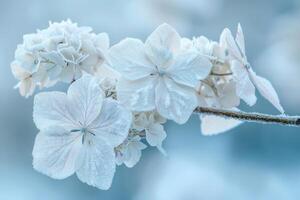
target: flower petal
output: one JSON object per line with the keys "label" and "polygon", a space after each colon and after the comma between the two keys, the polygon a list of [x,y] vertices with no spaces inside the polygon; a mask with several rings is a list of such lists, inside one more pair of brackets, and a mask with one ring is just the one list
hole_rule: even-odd
{"label": "flower petal", "polygon": [[240,98],[237,96],[236,91],[236,84],[234,81],[230,81],[230,82],[222,84],[219,84],[216,86],[219,92],[219,98],[217,99],[220,104],[222,108],[228,109],[239,106],[240,102]]}
{"label": "flower petal", "polygon": [[18,61],[13,61],[11,64],[11,70],[13,74],[16,79],[21,80],[25,79],[31,76],[32,73],[31,72],[27,70],[22,67],[20,62]]}
{"label": "flower petal", "polygon": [[35,142],[33,150],[33,167],[38,171],[52,178],[59,179],[63,179],[70,176],[75,172],[77,159],[82,146],[81,139],[82,134],[78,132],[71,133],[64,129],[60,127],[50,127],[40,132],[36,137]]}
{"label": "flower petal", "polygon": [[245,41],[243,31],[241,26],[239,22],[237,29],[236,37],[235,40],[240,50],[244,57],[245,55],[246,57],[245,52]]}
{"label": "flower petal", "polygon": [[220,39],[220,43],[221,45],[226,47],[229,53],[229,56],[240,61],[243,61],[243,56],[242,58],[241,52],[234,39],[231,32],[228,28],[225,28],[221,34]]}
{"label": "flower petal", "polygon": [[98,50],[99,49],[100,51],[104,51],[108,49],[109,48],[109,44],[110,42],[108,34],[103,32],[104,33],[97,34],[94,38],[94,44]]}
{"label": "flower petal", "polygon": [[103,92],[100,87],[96,79],[90,75],[84,75],[84,76],[73,83],[69,88],[67,93],[73,109],[76,114],[77,118],[81,123],[83,125],[88,125],[96,119],[100,113],[103,100],[104,96]]}
{"label": "flower petal", "polygon": [[201,132],[202,134],[207,136],[214,135],[228,131],[236,127],[242,123],[244,122],[238,120],[232,119],[227,119],[222,117],[209,115],[200,115],[201,125]]}
{"label": "flower petal", "polygon": [[26,79],[21,81],[17,84],[16,88],[19,88],[19,93],[20,91],[21,96],[23,96],[27,98],[33,94],[36,87],[36,85],[33,81],[32,79]]}
{"label": "flower petal", "polygon": [[149,77],[147,78],[141,79],[134,81],[128,81],[122,78],[118,81],[117,88],[117,92],[118,100],[125,106],[126,106],[133,111],[147,111],[155,109],[155,88],[157,80],[157,78],[153,77]]}
{"label": "flower petal", "polygon": [[202,80],[206,78],[209,74],[211,70],[212,66],[211,62],[206,58],[202,56],[197,53],[184,53],[177,56],[173,65],[170,66],[167,70],[173,80],[180,84],[182,84],[194,88],[199,82],[199,80]]}
{"label": "flower petal", "polygon": [[236,82],[236,87],[237,95],[246,102],[249,106],[253,106],[256,102],[257,99],[255,95],[255,88],[250,79],[249,76],[247,69],[238,61],[235,60],[231,62],[232,67],[231,68],[234,78]]}
{"label": "flower petal", "polygon": [[44,65],[42,66],[46,68],[47,72],[48,75],[51,80],[57,79],[62,71],[62,68],[65,67],[65,62],[63,58],[59,53],[55,51],[50,51],[52,52],[43,52],[39,53],[40,56],[47,61]]}
{"label": "flower petal", "polygon": [[112,183],[113,178],[115,171],[115,155],[113,147],[108,144],[103,140],[101,138],[92,136],[93,139],[90,144],[85,144],[78,159],[79,159],[78,163],[82,163],[81,164],[76,172],[78,178],[83,182],[103,190],[108,190]]}
{"label": "flower petal", "polygon": [[146,135],[146,139],[149,144],[149,145],[153,146],[157,146],[161,145],[161,144],[167,136],[165,131],[162,125],[158,123],[154,123],[150,125],[150,126],[145,129]]}
{"label": "flower petal", "polygon": [[173,58],[173,53],[179,52],[181,44],[181,39],[179,35],[174,28],[167,24],[162,24],[148,37],[145,43],[145,49],[146,53],[150,59],[156,66],[161,67],[162,67],[169,61]]}
{"label": "flower petal", "polygon": [[147,113],[145,112],[141,112],[139,113],[135,113],[134,116],[134,120],[132,126],[135,129],[139,131],[143,131],[144,130],[147,125],[148,127],[149,121],[147,117]]}
{"label": "flower petal", "polygon": [[129,129],[132,123],[132,113],[119,104],[117,101],[110,99],[105,99],[103,103],[103,104],[100,115],[98,117],[89,127],[93,133],[97,136],[99,136],[106,140],[109,144],[115,147],[119,145],[127,138],[129,131]]}
{"label": "flower petal", "polygon": [[109,60],[111,65],[114,69],[122,74],[125,79],[130,80],[136,80],[141,78],[146,77],[155,71],[155,67],[147,57],[145,53],[145,49],[144,45],[140,40],[131,38],[126,38],[119,43],[111,47],[109,54]]}
{"label": "flower petal", "polygon": [[188,87],[180,85],[166,77],[158,80],[159,82],[156,88],[155,99],[156,107],[159,114],[168,119],[173,120],[179,124],[183,124],[187,121],[197,105],[197,98],[194,90]]}
{"label": "flower petal", "polygon": [[284,110],[280,103],[280,101],[276,92],[270,81],[269,81],[266,79],[255,74],[255,72],[251,70],[250,73],[251,79],[258,90],[262,96],[266,99],[276,108],[282,113],[284,113]]}
{"label": "flower petal", "polygon": [[61,92],[43,92],[36,95],[34,99],[33,119],[38,129],[42,130],[48,127],[53,126],[61,126],[68,130],[76,129],[79,125],[78,123],[77,116],[72,113],[73,110],[70,106],[70,102],[68,99],[66,94]]}
{"label": "flower petal", "polygon": [[59,78],[59,80],[66,83],[70,83],[74,81],[75,80],[79,79],[82,75],[82,70],[77,65],[77,64],[70,63],[69,62],[68,67],[64,67],[61,72]]}
{"label": "flower petal", "polygon": [[141,157],[143,148],[144,149],[148,147],[145,144],[140,141],[142,139],[138,136],[135,136],[135,137],[131,139],[126,147],[126,148],[123,153],[124,156],[123,161],[125,165],[129,168],[131,168],[135,166],[139,161]]}

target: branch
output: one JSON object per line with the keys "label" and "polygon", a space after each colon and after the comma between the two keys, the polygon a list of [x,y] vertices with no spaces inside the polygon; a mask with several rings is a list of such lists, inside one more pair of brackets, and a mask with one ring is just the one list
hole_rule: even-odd
{"label": "branch", "polygon": [[202,107],[197,107],[194,112],[194,113],[198,113],[212,115],[219,116],[221,117],[235,119],[250,122],[263,123],[270,124],[274,124],[285,125],[289,126],[300,127],[300,116],[296,116],[278,115],[272,115],[257,113],[249,113],[241,111],[237,111],[218,109],[214,108]]}

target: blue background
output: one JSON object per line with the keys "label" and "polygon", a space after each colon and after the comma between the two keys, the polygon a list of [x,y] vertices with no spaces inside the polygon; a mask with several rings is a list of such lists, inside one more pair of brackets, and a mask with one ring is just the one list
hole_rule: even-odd
{"label": "blue background", "polygon": [[[227,133],[212,137],[201,136],[199,118],[195,115],[184,125],[180,126],[172,122],[165,124],[168,137],[164,145],[169,157],[163,157],[158,151],[150,148],[144,151],[141,162],[132,169],[119,166],[110,191],[102,191],[82,183],[74,176],[60,181],[51,179],[33,170],[31,153],[35,136],[38,132],[33,123],[32,118],[33,98],[23,99],[13,87],[17,83],[10,71],[10,63],[13,59],[17,44],[22,43],[22,34],[34,32],[38,28],[42,29],[48,27],[48,21],[59,21],[69,18],[83,26],[91,26],[97,32],[108,32],[112,45],[126,37],[137,37],[144,40],[159,24],[166,22],[175,27],[181,35],[189,37],[203,35],[217,41],[223,27],[228,27],[235,31],[237,23],[241,22],[244,29],[248,57],[257,73],[271,80],[277,90],[287,114],[300,114],[300,65],[300,46],[299,3],[295,0],[275,0],[271,1],[251,0],[133,0],[126,1],[108,0],[55,0],[47,1],[29,0],[23,1],[12,0],[0,2],[0,200],[59,200],[96,199],[149,200],[252,199],[299,199],[300,191],[300,129],[271,125],[247,123]],[[259,101],[252,109],[242,104],[243,109],[275,114],[276,110],[258,95]],[[65,90],[65,84],[52,89]]]}

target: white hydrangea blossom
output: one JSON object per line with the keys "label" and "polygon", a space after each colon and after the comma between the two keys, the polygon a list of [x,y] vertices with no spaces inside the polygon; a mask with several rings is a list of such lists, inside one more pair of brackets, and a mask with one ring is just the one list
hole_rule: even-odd
{"label": "white hydrangea blossom", "polygon": [[156,109],[158,113],[167,118],[175,121],[180,124],[185,123],[197,106],[197,100],[194,88],[197,84],[199,80],[205,79],[210,72],[211,68],[211,64],[209,60],[193,51],[181,52],[181,39],[178,33],[169,25],[163,24],[156,29],[147,39],[145,43],[137,39],[129,38],[123,40],[111,48],[109,55],[111,64],[113,68],[120,72],[122,76],[118,82],[117,88],[118,98],[123,104],[128,106],[132,111],[150,111]]}
{"label": "white hydrangea blossom", "polygon": [[115,159],[114,148],[121,144],[126,138],[132,122],[131,120],[132,116],[131,112],[119,105],[115,100],[109,99],[104,99],[104,95],[96,80],[89,75],[85,75],[80,79],[74,82],[70,87],[67,94],[59,92],[47,92],[36,95],[34,105],[34,119],[36,126],[40,129],[40,133],[37,135],[33,151],[33,165],[35,169],[53,178],[59,179],[63,179],[75,173],[81,181],[101,189],[109,189],[115,172]]}
{"label": "white hydrangea blossom", "polygon": [[163,155],[167,155],[165,151],[162,147],[162,143],[166,138],[166,133],[164,129],[163,125],[166,121],[166,119],[158,114],[158,112],[154,111],[147,112],[133,112],[133,121],[131,129],[127,138],[122,144],[115,148],[117,164],[120,165],[124,163],[127,167],[133,167],[137,164],[140,159],[143,148],[144,149],[148,147],[141,140],[145,139],[145,141],[151,146],[156,147]]}
{"label": "white hydrangea blossom", "polygon": [[252,105],[256,102],[254,87],[255,86],[263,97],[265,98],[272,104],[282,113],[285,113],[281,105],[277,94],[271,83],[266,79],[257,75],[252,69],[250,65],[247,60],[245,52],[245,44],[243,32],[241,27],[239,23],[237,30],[236,38],[234,39],[229,29],[224,29],[224,30],[221,36],[222,40],[224,43],[231,59],[231,69],[233,73],[234,79],[238,82],[237,87],[237,91],[238,95],[250,105]]}
{"label": "white hydrangea blossom", "polygon": [[78,27],[77,24],[67,20],[60,23],[50,23],[48,29],[38,30],[37,33],[25,35],[23,39],[23,43],[19,45],[15,53],[15,61],[12,62],[12,70],[14,75],[20,82],[17,86],[20,90],[21,95],[29,97],[32,94],[36,85],[43,87],[51,86],[58,81],[68,82],[69,83],[81,77],[83,71],[92,74],[103,64],[106,58],[106,53],[109,47],[109,39],[107,34],[105,33],[98,34],[92,33],[92,29],[88,27]]}
{"label": "white hydrangea blossom", "polygon": [[[197,88],[199,106],[220,108],[224,109],[235,110],[239,105],[242,98],[248,105],[253,106],[256,102],[255,87],[258,89],[262,96],[268,100],[282,113],[284,112],[275,90],[269,81],[255,74],[247,60],[245,52],[245,46],[244,37],[241,26],[238,24],[237,37],[234,39],[229,29],[224,29],[220,37],[220,41],[218,42],[208,40],[206,37],[202,36],[191,40],[187,38],[182,38],[182,50],[187,51],[194,48],[199,54],[204,55],[211,60],[213,65],[210,75],[205,79],[200,81]],[[203,134],[214,134],[223,132],[234,127],[241,123],[237,120],[228,120],[213,116],[200,116],[201,122],[201,129]],[[211,123],[209,119],[214,119],[215,123]],[[213,127],[208,128],[208,124]]]}
{"label": "white hydrangea blossom", "polygon": [[152,146],[161,147],[162,143],[166,137],[167,136],[165,131],[163,125],[166,121],[166,119],[161,116],[156,111],[153,111],[149,112],[145,112],[135,113],[134,118],[133,125],[133,129],[140,131],[144,131],[145,133],[146,140],[150,146]]}
{"label": "white hydrangea blossom", "polygon": [[120,145],[116,148],[115,149],[116,158],[116,162],[119,166],[120,165],[124,163],[127,167],[131,168],[135,166],[139,161],[141,157],[142,153],[142,150],[147,148],[147,146],[143,143],[141,142],[141,138],[139,135],[135,135],[135,133],[134,133],[129,137]]}
{"label": "white hydrangea blossom", "polygon": [[[181,50],[186,51],[192,49],[196,50],[199,54],[203,55],[210,59],[212,64],[212,68],[209,76],[205,79],[200,81],[196,89],[198,97],[198,104],[199,106],[220,108],[225,109],[235,109],[240,103],[240,99],[237,94],[236,90],[236,86],[237,82],[235,82],[232,75],[230,63],[227,61],[226,50],[225,45],[221,42],[217,42],[208,40],[205,36],[199,36],[201,37],[196,37],[191,40],[187,38],[183,38],[182,41],[183,45]],[[212,135],[227,131],[241,123],[240,121],[236,120],[230,120],[215,116],[200,115],[201,125],[201,132],[205,135]]]}
{"label": "white hydrangea blossom", "polygon": [[[238,109],[241,99],[251,106],[256,103],[255,88],[282,113],[284,112],[275,90],[269,81],[255,74],[247,60],[245,52],[244,36],[240,24],[235,39],[227,28],[223,30],[219,42],[209,40],[206,36],[194,37],[193,39],[183,38],[168,24],[162,24],[148,37],[145,43],[135,38],[126,38],[109,49],[109,39],[106,33],[95,34],[90,27],[79,27],[69,20],[58,23],[51,23],[47,29],[37,31],[37,33],[25,35],[22,43],[17,48],[14,60],[11,65],[12,73],[19,81],[16,87],[20,90],[21,95],[27,97],[33,94],[36,87],[49,87],[60,81],[70,83],[67,93],[57,92],[48,92],[40,93],[35,96],[33,117],[36,125],[40,131],[36,138],[33,151],[33,165],[36,170],[55,179],[64,179],[75,173],[81,181],[104,190],[110,188],[115,171],[116,165],[124,164],[131,168],[139,162],[143,150],[150,146],[155,147],[165,155],[162,145],[167,136],[163,124],[168,120],[172,120],[180,124],[185,123],[194,111],[198,112],[205,107],[212,112],[200,111],[201,131],[203,135],[215,135],[229,130],[241,124],[240,118],[221,118],[225,114],[213,115],[216,109],[222,112],[229,111],[242,114]],[[299,122],[293,118],[290,124],[295,125]]]}

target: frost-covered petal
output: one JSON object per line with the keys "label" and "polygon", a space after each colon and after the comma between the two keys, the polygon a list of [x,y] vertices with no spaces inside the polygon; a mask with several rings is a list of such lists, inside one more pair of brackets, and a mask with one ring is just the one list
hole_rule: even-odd
{"label": "frost-covered petal", "polygon": [[43,92],[36,95],[34,99],[33,119],[38,129],[42,130],[48,127],[53,126],[62,126],[68,130],[77,129],[79,125],[78,123],[77,116],[73,112],[74,108],[70,107],[70,102],[68,99],[66,94],[61,92]]}
{"label": "frost-covered petal", "polygon": [[213,47],[212,49],[214,42],[212,42],[207,38],[205,36],[201,36],[193,39],[193,44],[198,53],[203,54],[201,55],[206,55],[211,56],[213,52]]}
{"label": "frost-covered petal", "polygon": [[96,48],[102,52],[105,50],[107,50],[109,48],[109,44],[110,42],[109,37],[107,33],[99,33],[101,34],[97,34],[94,39],[94,44]]}
{"label": "frost-covered petal", "polygon": [[108,190],[111,186],[115,171],[115,154],[112,146],[108,144],[103,140],[101,138],[92,136],[94,140],[91,140],[89,144],[84,145],[78,159],[78,163],[80,163],[76,172],[78,178],[83,182],[103,190]]}
{"label": "frost-covered petal", "polygon": [[59,66],[64,66],[65,64],[63,57],[56,51],[52,51],[48,52],[40,52],[39,55],[47,62],[51,62]]}
{"label": "frost-covered petal", "polygon": [[165,131],[162,125],[158,123],[154,123],[145,128],[146,135],[146,139],[148,143],[152,146],[157,146],[161,144],[167,136]]}
{"label": "frost-covered petal", "polygon": [[253,106],[256,102],[257,99],[255,95],[255,88],[251,81],[249,77],[249,74],[245,66],[244,66],[238,61],[235,60],[231,62],[231,69],[233,73],[234,78],[236,82],[236,87],[237,95],[246,102],[249,106]]}
{"label": "frost-covered petal", "polygon": [[46,64],[43,64],[43,67],[45,67],[47,71],[47,76],[48,74],[49,78],[53,80],[54,79],[58,78],[62,70],[62,69],[65,65],[64,59],[63,58],[59,53],[55,51],[50,51],[52,52],[41,52],[40,55],[42,58],[46,60]]}
{"label": "frost-covered petal", "polygon": [[39,133],[36,137],[34,146],[33,151],[33,167],[38,171],[52,178],[59,179],[63,179],[70,176],[76,171],[76,167],[77,159],[81,149],[82,145],[82,134],[78,132],[76,133],[72,133],[60,127],[49,127]]}
{"label": "frost-covered petal", "polygon": [[228,131],[236,127],[242,123],[243,122],[238,120],[232,119],[227,119],[222,117],[210,115],[200,115],[201,125],[201,132],[202,134],[207,136],[214,135]]}
{"label": "frost-covered petal", "polygon": [[236,43],[238,46],[240,50],[244,57],[246,57],[245,52],[245,41],[243,31],[241,26],[239,22],[237,29],[236,38],[235,37]]}
{"label": "frost-covered petal", "polygon": [[95,119],[93,123],[89,125],[89,129],[97,136],[102,137],[109,144],[115,147],[119,145],[127,138],[129,131],[129,129],[132,123],[132,113],[128,110],[122,106],[116,101],[111,99],[105,99],[103,103],[100,115]]}
{"label": "frost-covered petal", "polygon": [[61,56],[64,60],[65,61],[71,63],[75,63],[76,61],[76,57],[79,56],[79,52],[76,50],[74,46],[67,46],[69,47],[64,47],[59,49],[59,51],[58,51]]}
{"label": "frost-covered petal", "polygon": [[217,85],[217,86],[218,91],[220,91],[219,95],[218,100],[222,108],[230,108],[237,107],[240,103],[240,98],[237,96],[236,91],[236,83],[233,81],[226,83]]}
{"label": "frost-covered petal", "polygon": [[220,39],[220,43],[223,47],[224,45],[228,51],[230,56],[234,59],[236,59],[240,61],[243,61],[243,56],[242,58],[241,52],[238,47],[231,32],[228,28],[225,28],[221,34]]}
{"label": "frost-covered petal", "polygon": [[125,148],[126,148],[124,152],[124,159],[123,161],[125,165],[129,168],[131,168],[135,166],[139,161],[141,157],[142,153],[142,150],[146,148],[147,146],[139,140],[142,139],[138,136],[135,136],[135,137],[131,139]]}
{"label": "frost-covered petal", "polygon": [[145,43],[145,49],[146,53],[150,59],[156,66],[161,67],[162,67],[169,61],[173,58],[173,54],[178,52],[180,50],[181,44],[181,39],[179,35],[174,28],[167,24],[162,24],[155,30],[151,34],[147,39]]}
{"label": "frost-covered petal", "polygon": [[141,78],[146,77],[155,71],[155,67],[147,57],[145,53],[145,46],[140,40],[131,38],[126,38],[119,43],[111,47],[109,54],[109,60],[112,67],[113,68],[122,74],[125,79],[130,80],[136,80]]}
{"label": "frost-covered petal", "polygon": [[15,59],[20,62],[21,66],[28,71],[33,72],[37,70],[37,64],[38,60],[36,54],[30,51],[27,51],[24,46],[25,45],[18,45],[18,46],[15,52]]}
{"label": "frost-covered petal", "polygon": [[250,73],[251,79],[255,86],[263,97],[266,99],[276,108],[282,113],[284,113],[284,110],[280,103],[277,93],[271,83],[271,82],[264,78],[257,75],[251,69]]}
{"label": "frost-covered petal", "polygon": [[158,123],[162,124],[166,123],[167,120],[163,117],[156,111],[152,111],[151,113],[150,111],[149,120],[151,123]]}
{"label": "frost-covered petal", "polygon": [[14,61],[11,65],[11,69],[13,74],[16,79],[20,80],[20,81],[15,87],[15,88],[19,88],[19,91],[21,95],[27,97],[33,94],[34,90],[35,90],[36,84],[33,80],[32,73],[31,73],[22,67],[18,61]]}
{"label": "frost-covered petal", "polygon": [[193,41],[188,38],[183,37],[182,39],[181,37],[181,45],[180,49],[183,53],[184,52],[190,51],[195,49],[193,45]]}
{"label": "frost-covered petal", "polygon": [[31,73],[31,72],[27,70],[22,67],[20,62],[19,61],[15,61],[11,63],[11,70],[15,78],[19,80],[22,80],[27,78],[30,77]]}
{"label": "frost-covered petal", "polygon": [[65,67],[63,68],[59,78],[62,82],[69,83],[69,84],[76,80],[78,80],[82,75],[82,70],[81,72],[80,68],[76,67],[76,65],[75,64],[71,64],[67,67]]}
{"label": "frost-covered petal", "polygon": [[118,81],[117,86],[117,95],[118,99],[123,105],[127,107],[133,111],[147,111],[155,109],[155,87],[157,83],[157,78],[153,77],[149,77],[147,78],[141,79],[134,81],[128,81],[122,78]]}
{"label": "frost-covered petal", "polygon": [[176,57],[173,65],[170,66],[167,70],[168,73],[173,80],[180,84],[182,84],[193,88],[198,84],[199,80],[202,80],[206,78],[209,74],[211,70],[212,66],[211,62],[206,58],[202,56],[197,53],[184,53],[177,56]]}
{"label": "frost-covered petal", "polygon": [[26,98],[32,95],[33,94],[36,87],[36,84],[31,80],[33,79],[26,79],[21,81],[17,84],[16,88],[19,88],[19,91],[21,95],[22,96],[26,97]]}
{"label": "frost-covered petal", "polygon": [[68,97],[72,105],[72,108],[76,114],[77,118],[83,125],[87,125],[89,124],[97,118],[101,110],[101,108],[104,96],[103,92],[100,87],[98,83],[96,78],[95,78],[90,75],[84,75],[84,76],[76,81],[72,84],[71,85],[68,90]]}
{"label": "frost-covered petal", "polygon": [[147,127],[149,123],[149,120],[148,120],[146,112],[143,112],[135,114],[133,124],[133,128],[137,130],[141,131],[145,129],[145,127]]}
{"label": "frost-covered petal", "polygon": [[159,114],[168,119],[173,120],[179,124],[185,123],[189,118],[193,111],[197,105],[197,98],[194,90],[188,87],[184,86],[178,84],[172,80],[166,77],[160,79],[156,88],[155,99],[156,107]]}

